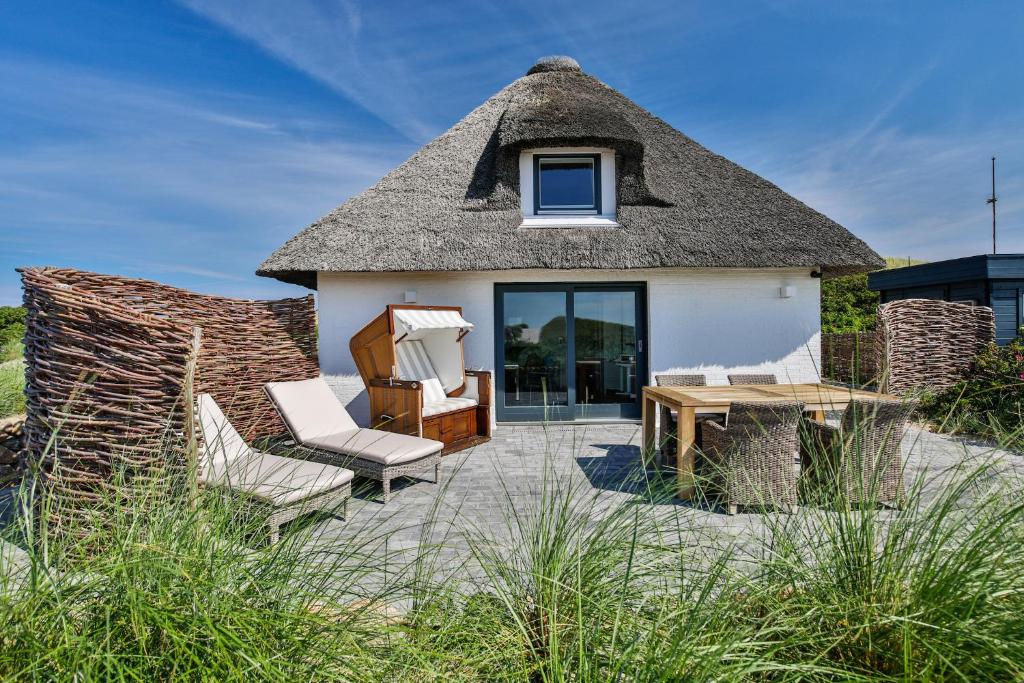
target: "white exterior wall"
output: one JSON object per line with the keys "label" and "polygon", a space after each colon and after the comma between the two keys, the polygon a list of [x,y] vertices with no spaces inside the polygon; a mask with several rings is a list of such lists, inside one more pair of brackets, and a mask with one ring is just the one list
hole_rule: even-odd
{"label": "white exterior wall", "polygon": [[[641,282],[647,285],[648,327],[648,355],[651,374],[667,372],[706,373],[709,384],[728,384],[726,375],[735,372],[774,372],[782,383],[817,382],[820,354],[820,280],[809,276],[811,269],[677,269],[618,271],[584,270],[563,271],[539,270],[451,273],[318,273],[318,304],[321,368],[360,424],[368,422],[368,401],[348,348],[352,335],[381,312],[388,303],[403,303],[406,290],[416,290],[418,305],[462,305],[464,317],[475,324],[475,330],[464,339],[467,367],[494,371],[494,283],[593,282]],[[781,298],[780,287],[792,287],[792,298]]]}

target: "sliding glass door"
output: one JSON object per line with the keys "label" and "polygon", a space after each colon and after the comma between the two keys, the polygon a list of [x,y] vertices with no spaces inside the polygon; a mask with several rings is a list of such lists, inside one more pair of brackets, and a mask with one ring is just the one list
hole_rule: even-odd
{"label": "sliding glass door", "polygon": [[646,372],[646,314],[643,285],[602,285],[576,284],[538,285],[496,285],[495,298],[496,305],[497,405],[499,421],[639,418],[639,391]]}

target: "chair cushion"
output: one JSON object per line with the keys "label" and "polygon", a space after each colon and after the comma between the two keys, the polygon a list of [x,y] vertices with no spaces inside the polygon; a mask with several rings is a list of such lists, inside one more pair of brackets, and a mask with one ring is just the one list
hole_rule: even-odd
{"label": "chair cushion", "polygon": [[416,460],[441,451],[444,447],[441,442],[408,435],[370,429],[357,429],[314,437],[304,444],[344,455],[350,455],[385,465],[395,465]]}
{"label": "chair cushion", "polygon": [[287,424],[293,436],[300,442],[305,443],[311,438],[356,429],[357,425],[322,377],[298,381],[266,383],[266,389],[275,406]]}
{"label": "chair cushion", "polygon": [[437,379],[439,376],[432,363],[421,340],[411,340],[407,339],[395,345],[399,377],[404,380],[422,380]]}
{"label": "chair cushion", "polygon": [[208,480],[205,476],[204,481],[209,484],[223,486],[243,492],[277,506],[294,503],[334,489],[350,482],[354,475],[353,471],[344,468],[254,451],[251,457],[233,462],[225,471],[215,472]]}
{"label": "chair cushion", "polygon": [[197,396],[197,409],[204,446],[200,459],[200,469],[205,470],[217,469],[223,471],[229,463],[250,457],[254,453],[230,423],[212,396],[204,393]]}
{"label": "chair cushion", "polygon": [[439,379],[437,378],[427,379],[422,381],[423,393],[423,402],[425,405],[443,401],[447,397]]}
{"label": "chair cushion", "polygon": [[427,403],[425,395],[422,413],[422,417],[427,417],[470,407],[478,405],[478,401],[472,398],[454,397],[447,397],[439,401],[435,401]]}

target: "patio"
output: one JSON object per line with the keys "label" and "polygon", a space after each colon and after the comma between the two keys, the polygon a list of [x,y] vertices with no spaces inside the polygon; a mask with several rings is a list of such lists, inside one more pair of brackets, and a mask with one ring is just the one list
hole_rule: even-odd
{"label": "patio", "polygon": [[[347,520],[333,518],[316,521],[317,544],[328,544],[368,529],[382,539],[378,552],[396,553],[395,567],[412,559],[425,541],[439,546],[437,572],[453,573],[464,579],[471,577],[466,535],[481,531],[497,543],[512,541],[506,523],[510,500],[521,510],[538,505],[546,471],[557,473],[561,483],[579,485],[575,495],[582,499],[595,495],[598,509],[635,498],[642,487],[635,480],[640,454],[640,425],[599,424],[580,426],[501,426],[489,443],[444,458],[440,487],[424,481],[395,480],[393,499],[385,506],[377,502],[379,486],[366,488],[363,481],[356,480]],[[643,504],[658,520],[660,528],[687,544],[721,548],[733,544],[741,551],[764,534],[772,512],[750,512],[733,516],[705,505],[675,500],[659,504]],[[926,498],[941,489],[954,467],[996,457],[1002,476],[1024,477],[1024,457],[987,446],[911,428],[903,442],[908,483],[927,471]],[[438,524],[425,527],[436,502]],[[792,517],[799,519],[802,507]]]}

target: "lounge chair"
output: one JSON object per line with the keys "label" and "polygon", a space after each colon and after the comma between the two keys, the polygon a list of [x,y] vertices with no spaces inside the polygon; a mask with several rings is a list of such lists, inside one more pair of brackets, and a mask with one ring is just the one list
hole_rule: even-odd
{"label": "lounge chair", "polygon": [[384,504],[390,499],[390,480],[434,466],[434,484],[439,481],[441,454],[444,444],[439,441],[403,434],[373,429],[359,428],[322,377],[309,380],[267,383],[265,388],[272,402],[282,417],[295,441],[309,451],[308,457],[352,469],[357,474],[382,482]]}
{"label": "lounge chair", "polygon": [[849,503],[878,502],[902,506],[905,500],[901,443],[916,405],[914,400],[866,400],[854,399],[848,404],[838,428],[815,421],[805,420],[805,443],[802,449],[803,466],[808,480],[818,485],[837,486]]}
{"label": "lounge chair", "polygon": [[727,376],[730,385],[773,385],[778,384],[777,377],[773,374],[731,374]]}
{"label": "lounge chair", "polygon": [[732,402],[725,427],[709,420],[703,423],[703,452],[710,470],[710,478],[721,492],[723,500],[729,514],[735,514],[739,505],[773,505],[788,510],[798,503],[798,476],[800,444],[798,433],[804,404],[798,402],[776,401],[758,402]]}
{"label": "lounge chair", "polygon": [[199,468],[200,481],[206,486],[224,488],[243,497],[252,512],[266,517],[270,543],[279,541],[281,526],[306,512],[327,512],[345,517],[347,501],[350,497],[353,472],[347,469],[259,452],[247,445],[227,419],[210,394],[200,394],[197,400],[201,445]]}

